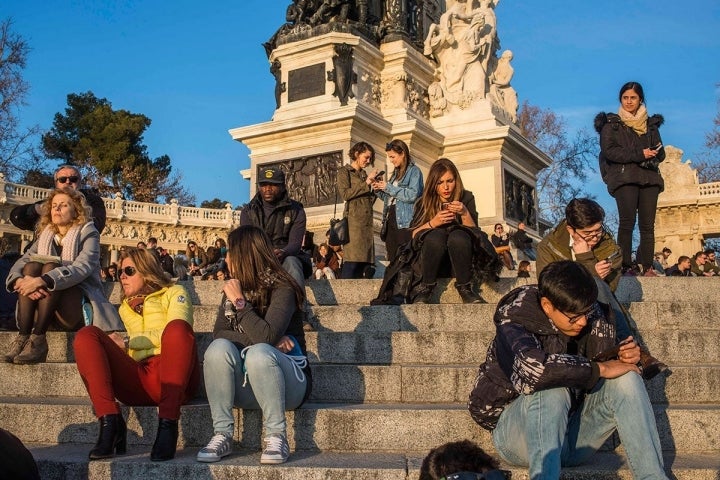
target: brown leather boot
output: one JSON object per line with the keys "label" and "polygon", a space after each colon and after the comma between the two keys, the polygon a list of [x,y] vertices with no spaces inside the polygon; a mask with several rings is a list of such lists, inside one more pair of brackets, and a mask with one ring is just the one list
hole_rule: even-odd
{"label": "brown leather boot", "polygon": [[651,355],[646,347],[640,347],[640,364],[642,368],[642,375],[644,379],[649,380],[653,378],[661,372],[667,370],[668,366]]}
{"label": "brown leather boot", "polygon": [[48,354],[48,346],[46,336],[45,334],[39,335],[31,334],[29,340],[25,345],[22,352],[14,358],[14,364],[33,364],[45,362]]}
{"label": "brown leather boot", "polygon": [[28,343],[30,337],[29,333],[28,335],[19,334],[14,340],[11,345],[10,351],[4,356],[4,361],[8,363],[13,363],[15,358],[22,352],[26,344]]}

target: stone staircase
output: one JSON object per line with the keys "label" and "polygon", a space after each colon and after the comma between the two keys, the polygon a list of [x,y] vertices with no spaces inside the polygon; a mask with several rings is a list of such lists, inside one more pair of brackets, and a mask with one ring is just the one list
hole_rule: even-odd
{"label": "stone staircase", "polygon": [[[195,455],[212,435],[211,416],[203,393],[183,409],[178,454],[173,461],[156,463],[148,459],[157,424],[155,407],[123,407],[128,423],[129,454],[108,460],[87,462],[87,454],[97,438],[98,425],[74,363],[71,334],[51,331],[48,363],[32,366],[0,365],[0,426],[16,434],[33,452],[44,479],[130,479],[191,477],[196,480],[243,478],[278,479],[417,479],[421,460],[430,449],[445,442],[468,438],[494,453],[490,435],[471,420],[465,404],[477,368],[494,333],[491,321],[496,301],[520,281],[506,277],[482,289],[488,305],[462,305],[452,284],[442,283],[437,288],[438,305],[367,306],[379,288],[380,280],[309,281],[306,290],[313,307],[315,331],[306,336],[314,377],[312,398],[301,409],[288,413],[288,435],[293,453],[288,464],[260,467],[261,412],[236,410],[236,453],[217,464],[196,463]],[[720,300],[716,300],[717,280],[697,278],[623,278],[618,292],[622,301],[627,302],[651,351],[671,366],[672,375],[657,377],[647,384],[655,410],[667,466],[678,479],[720,479],[720,322]],[[195,308],[195,325],[201,357],[212,338],[211,330],[220,295],[218,281],[187,283]],[[587,466],[564,470],[563,479],[632,479],[620,446],[614,451],[609,445]],[[0,332],[0,351],[6,351],[15,334]],[[514,480],[527,478],[525,468],[511,468]],[[119,284],[109,290],[111,301],[120,302]]]}

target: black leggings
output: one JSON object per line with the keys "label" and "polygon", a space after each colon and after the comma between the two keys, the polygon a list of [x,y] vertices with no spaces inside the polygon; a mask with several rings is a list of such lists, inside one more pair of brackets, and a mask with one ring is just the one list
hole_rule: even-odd
{"label": "black leggings", "polygon": [[[23,295],[18,295],[17,322],[19,333],[26,335],[31,333],[40,335],[45,334],[54,320],[60,329],[68,331],[76,331],[84,325],[84,320],[82,314],[82,292],[79,287],[74,286],[65,290],[48,292],[49,295],[39,300],[33,300]],[[23,267],[23,276],[38,277],[58,266],[54,263],[42,264],[35,262],[29,262]]]}
{"label": "black leggings", "polygon": [[617,189],[613,195],[616,200],[619,218],[618,243],[622,250],[623,256],[623,265],[627,267],[631,266],[632,236],[637,215],[640,239],[637,262],[646,269],[651,268],[653,262],[655,241],[654,234],[654,227],[658,197],[660,190],[658,186],[650,186],[626,185]]}
{"label": "black leggings", "polygon": [[435,228],[424,234],[421,255],[423,282],[427,284],[435,283],[443,265],[449,259],[457,284],[465,284],[470,282],[472,274],[471,270],[472,256],[472,239],[470,234],[466,231],[459,229],[452,230],[440,228]]}

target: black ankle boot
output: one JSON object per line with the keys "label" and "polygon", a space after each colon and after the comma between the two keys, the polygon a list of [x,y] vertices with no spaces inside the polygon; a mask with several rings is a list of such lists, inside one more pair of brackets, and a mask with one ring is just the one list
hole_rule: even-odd
{"label": "black ankle boot", "polygon": [[174,458],[177,446],[178,432],[178,420],[159,418],[156,440],[155,441],[151,453],[151,461],[165,461]]}
{"label": "black ankle boot", "polygon": [[413,299],[412,303],[421,304],[426,304],[430,302],[436,283],[429,284],[423,283],[419,287],[417,293]]}
{"label": "black ankle boot", "polygon": [[110,414],[99,418],[100,430],[97,442],[94,448],[89,452],[89,459],[92,460],[111,457],[115,454],[126,454],[127,432],[126,424],[121,414]]}
{"label": "black ankle boot", "polygon": [[472,304],[487,303],[480,295],[475,293],[472,289],[471,281],[465,284],[456,284],[456,288],[464,304]]}

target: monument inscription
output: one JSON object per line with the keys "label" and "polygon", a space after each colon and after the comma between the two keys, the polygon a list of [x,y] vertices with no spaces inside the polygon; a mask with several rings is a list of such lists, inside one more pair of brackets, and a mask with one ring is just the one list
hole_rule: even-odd
{"label": "monument inscription", "polygon": [[325,63],[321,63],[289,71],[288,74],[288,102],[292,102],[325,94]]}

